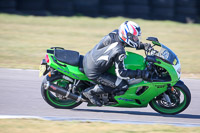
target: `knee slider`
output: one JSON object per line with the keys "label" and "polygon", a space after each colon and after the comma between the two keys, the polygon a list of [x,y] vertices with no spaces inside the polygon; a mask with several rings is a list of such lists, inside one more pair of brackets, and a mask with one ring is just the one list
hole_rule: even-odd
{"label": "knee slider", "polygon": [[123,80],[122,81],[118,86],[117,85],[118,90],[122,91],[126,91],[127,90],[129,86],[127,81]]}

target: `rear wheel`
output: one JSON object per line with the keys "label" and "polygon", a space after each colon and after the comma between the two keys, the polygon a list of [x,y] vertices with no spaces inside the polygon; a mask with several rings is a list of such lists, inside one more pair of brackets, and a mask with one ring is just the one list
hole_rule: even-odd
{"label": "rear wheel", "polygon": [[166,99],[164,98],[164,94],[161,95],[155,98],[149,103],[152,108],[156,111],[162,114],[172,115],[177,114],[183,111],[189,106],[191,99],[191,95],[189,89],[187,87],[183,82],[179,81],[173,88],[175,89],[172,91],[167,93],[166,96],[167,94],[169,98],[171,102],[172,103],[168,103]]}
{"label": "rear wheel", "polygon": [[71,109],[76,107],[80,105],[83,102],[76,102],[76,101],[65,97],[61,95],[51,91],[47,90],[44,88],[44,84],[48,81],[61,87],[66,88],[64,87],[68,86],[69,82],[64,79],[63,80],[61,75],[56,75],[51,77],[47,76],[46,76],[42,83],[41,88],[41,93],[43,97],[44,100],[50,105],[56,108],[67,109]]}

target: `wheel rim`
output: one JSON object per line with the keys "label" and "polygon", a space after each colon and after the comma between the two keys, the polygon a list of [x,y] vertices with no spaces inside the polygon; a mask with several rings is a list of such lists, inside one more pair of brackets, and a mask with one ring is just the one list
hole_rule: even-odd
{"label": "wheel rim", "polygon": [[[77,103],[75,100],[69,99],[62,99],[57,96],[56,95],[55,93],[48,90],[46,90],[46,94],[48,99],[54,104],[58,106],[65,107],[72,106]],[[52,82],[58,85],[58,86],[63,87],[67,84],[69,83],[67,81],[62,79],[59,79]]]}
{"label": "wheel rim", "polygon": [[179,96],[180,100],[179,98],[180,102],[179,103],[175,103],[177,104],[172,106],[172,107],[163,106],[165,105],[161,104],[160,100],[158,100],[154,99],[152,102],[153,107],[159,111],[167,114],[176,113],[182,110],[185,106],[187,102],[187,97],[184,91],[183,91],[179,88],[178,87],[174,87],[174,88],[177,92],[180,91],[180,98]]}

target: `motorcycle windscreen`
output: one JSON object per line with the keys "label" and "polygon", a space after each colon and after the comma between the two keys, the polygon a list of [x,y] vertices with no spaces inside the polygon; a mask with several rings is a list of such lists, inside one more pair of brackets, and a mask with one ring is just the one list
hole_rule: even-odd
{"label": "motorcycle windscreen", "polygon": [[175,65],[178,63],[179,63],[179,61],[175,53],[170,49],[166,46],[162,44],[161,50],[160,51],[157,56],[158,56],[163,59],[170,63],[170,64]]}

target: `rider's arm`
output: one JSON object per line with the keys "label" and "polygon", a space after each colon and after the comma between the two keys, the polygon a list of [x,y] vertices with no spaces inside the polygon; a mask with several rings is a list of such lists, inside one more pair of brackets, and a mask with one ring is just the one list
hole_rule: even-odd
{"label": "rider's arm", "polygon": [[115,56],[115,71],[117,76],[122,79],[130,79],[136,77],[137,77],[138,73],[137,69],[136,71],[128,69],[125,68],[124,64],[124,60],[126,56],[125,53],[121,52],[119,53]]}

